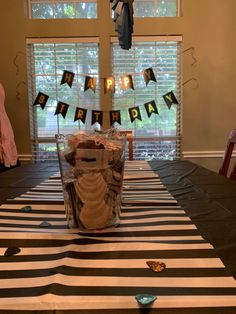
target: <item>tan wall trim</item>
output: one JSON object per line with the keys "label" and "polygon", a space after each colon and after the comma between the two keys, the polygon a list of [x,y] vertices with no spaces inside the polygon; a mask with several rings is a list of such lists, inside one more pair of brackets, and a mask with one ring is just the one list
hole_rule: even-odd
{"label": "tan wall trim", "polygon": [[[224,152],[225,151],[183,151],[182,153],[182,157],[185,158],[223,158]],[[232,153],[234,158],[236,155],[236,151]]]}
{"label": "tan wall trim", "polygon": [[[224,152],[225,151],[183,151],[182,154],[182,158],[190,159],[193,158],[223,158]],[[21,154],[17,156],[19,156],[19,160],[23,162],[31,162],[32,160],[32,155],[28,154],[29,155],[23,154]],[[234,152],[233,153],[233,157],[236,157],[236,151]]]}
{"label": "tan wall trim", "polygon": [[31,162],[32,160],[32,155],[28,154],[30,155],[23,154],[19,154],[18,157],[21,163],[22,162]]}

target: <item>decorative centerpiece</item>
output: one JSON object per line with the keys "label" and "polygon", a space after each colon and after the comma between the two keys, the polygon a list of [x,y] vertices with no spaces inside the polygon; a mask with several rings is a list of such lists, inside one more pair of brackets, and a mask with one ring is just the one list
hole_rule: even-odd
{"label": "decorative centerpiece", "polygon": [[56,135],[56,138],[62,182],[64,197],[64,201],[68,225],[69,228],[78,228],[81,230],[96,230],[119,225],[119,220],[121,204],[121,198],[123,178],[125,145],[126,139],[115,128],[104,132],[90,131],[78,131],[77,133],[68,135]]}

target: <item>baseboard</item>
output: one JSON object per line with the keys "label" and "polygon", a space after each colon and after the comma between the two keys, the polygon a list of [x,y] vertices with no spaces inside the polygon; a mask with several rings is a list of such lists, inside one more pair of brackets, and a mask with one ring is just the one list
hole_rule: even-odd
{"label": "baseboard", "polygon": [[32,155],[28,154],[29,155],[25,154],[19,154],[18,157],[21,163],[22,162],[31,162],[32,160]]}
{"label": "baseboard", "polygon": [[[195,158],[223,158],[224,154],[224,151],[183,151],[182,153],[182,157],[185,158],[190,158],[188,159]],[[236,152],[233,152],[232,156],[234,157],[236,156]]]}
{"label": "baseboard", "polygon": [[[183,151],[182,154],[182,158],[190,159],[193,158],[223,158],[224,152],[225,151]],[[20,162],[31,162],[32,160],[32,155],[28,154],[20,154],[19,156],[18,154]],[[234,152],[233,153],[233,157],[236,157],[236,151]]]}

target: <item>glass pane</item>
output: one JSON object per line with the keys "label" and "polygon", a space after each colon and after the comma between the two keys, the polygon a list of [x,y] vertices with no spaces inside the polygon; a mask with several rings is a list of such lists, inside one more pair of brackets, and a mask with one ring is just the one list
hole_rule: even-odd
{"label": "glass pane", "polygon": [[92,0],[88,1],[78,0],[64,0],[66,1],[60,0],[29,0],[31,7],[31,19],[51,19],[55,18],[55,19],[88,18],[97,18],[97,0],[92,1]]}
{"label": "glass pane", "polygon": [[172,159],[176,159],[176,154],[178,150],[179,143],[177,141],[171,140],[173,141],[156,140],[154,141],[135,141],[134,144],[134,159],[147,160],[151,160],[168,159],[168,160]]}
{"label": "glass pane", "polygon": [[158,4],[157,15],[160,16],[167,16],[171,17],[173,16],[177,16],[177,11],[178,13],[177,6],[177,0],[160,0]]}
{"label": "glass pane", "polygon": [[92,2],[81,2],[83,3],[78,3],[76,6],[76,18],[97,18],[97,4]]}
{"label": "glass pane", "polygon": [[134,1],[134,16],[137,17],[172,17],[177,16],[178,12],[178,0],[138,0]]}
{"label": "glass pane", "polygon": [[57,118],[54,114],[56,109],[56,103],[53,105],[47,105],[43,111],[40,106],[37,106],[37,131],[37,135],[39,138],[42,137],[49,137],[54,138],[58,131],[57,124]]}
{"label": "glass pane", "polygon": [[68,2],[70,3],[55,3],[54,6],[54,16],[56,19],[59,18],[73,18],[75,17],[75,13],[74,6],[73,2]]}
{"label": "glass pane", "polygon": [[[87,75],[94,77],[98,80],[98,45],[94,43],[59,43],[55,44],[34,44],[33,55],[34,53],[34,69],[31,74],[34,75],[35,89],[35,96],[39,91],[49,96],[49,99],[43,111],[40,106],[34,106],[35,114],[35,129],[34,133],[38,138],[45,137],[54,138],[56,133],[68,133],[75,132],[75,129],[82,128],[91,128],[91,109],[99,109],[99,84],[97,84],[95,93],[90,89],[84,92],[84,82]],[[85,126],[82,122],[74,121],[76,107],[88,108]],[[71,88],[66,84],[61,85],[61,81],[64,70],[74,73],[74,79]],[[69,105],[65,120],[61,115],[55,115],[56,108],[59,101]]]}
{"label": "glass pane", "polygon": [[53,18],[53,7],[51,3],[42,3],[34,4],[34,2],[31,6],[31,18],[36,19],[49,19]]}
{"label": "glass pane", "polygon": [[136,1],[138,2],[134,3],[134,16],[137,17],[153,17],[157,16],[157,9],[155,6],[155,5],[154,1]]}
{"label": "glass pane", "polygon": [[53,162],[57,161],[57,157],[58,157],[56,145],[55,143],[41,143],[39,144],[34,144],[34,153],[33,151],[34,156],[34,160],[40,162]]}

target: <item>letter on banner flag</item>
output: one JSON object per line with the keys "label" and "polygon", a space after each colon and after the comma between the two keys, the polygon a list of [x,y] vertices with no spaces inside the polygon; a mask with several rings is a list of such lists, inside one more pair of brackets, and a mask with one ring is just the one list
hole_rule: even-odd
{"label": "letter on banner flag", "polygon": [[47,102],[49,98],[49,96],[43,93],[39,92],[33,104],[33,106],[39,104],[41,106],[42,110],[44,109]]}
{"label": "letter on banner flag", "polygon": [[60,86],[61,85],[65,83],[67,83],[70,87],[71,89],[74,77],[74,73],[72,72],[71,72],[64,70],[61,82]]}
{"label": "letter on banner flag", "polygon": [[91,123],[92,125],[97,122],[102,126],[103,122],[103,113],[102,111],[92,110],[92,123]]}
{"label": "letter on banner flag", "polygon": [[138,106],[137,107],[133,107],[128,109],[129,111],[129,113],[131,121],[132,122],[136,119],[138,119],[142,121],[140,110]]}
{"label": "letter on banner flag", "polygon": [[87,113],[87,109],[76,107],[75,115],[74,118],[74,122],[78,120],[80,120],[85,124],[86,117]]}
{"label": "letter on banner flag", "polygon": [[167,94],[163,95],[163,97],[169,109],[171,108],[172,104],[178,104],[178,102],[173,92],[173,91],[169,92]]}
{"label": "letter on banner flag", "polygon": [[126,90],[130,88],[134,90],[133,80],[131,75],[127,75],[125,76],[121,76],[121,80],[123,89]]}
{"label": "letter on banner flag", "polygon": [[55,115],[61,114],[63,117],[64,118],[65,118],[68,110],[69,106],[68,104],[62,102],[58,102],[56,110],[54,114]]}
{"label": "letter on banner flag", "polygon": [[147,114],[149,118],[151,117],[152,113],[159,114],[158,111],[156,104],[154,100],[151,101],[144,104]]}
{"label": "letter on banner flag", "polygon": [[104,93],[107,93],[109,91],[113,93],[115,92],[115,80],[113,76],[111,76],[104,79]]}
{"label": "letter on banner flag", "polygon": [[120,124],[121,126],[121,117],[120,110],[116,110],[118,111],[110,111],[110,125],[112,125],[116,122]]}
{"label": "letter on banner flag", "polygon": [[94,94],[95,93],[96,87],[96,78],[94,77],[87,76],[85,77],[84,92],[89,89],[93,90]]}
{"label": "letter on banner flag", "polygon": [[146,84],[146,87],[151,79],[153,81],[156,82],[157,82],[156,79],[155,75],[152,68],[150,68],[143,70],[142,73],[143,76]]}

